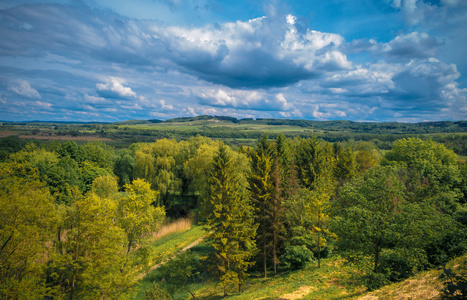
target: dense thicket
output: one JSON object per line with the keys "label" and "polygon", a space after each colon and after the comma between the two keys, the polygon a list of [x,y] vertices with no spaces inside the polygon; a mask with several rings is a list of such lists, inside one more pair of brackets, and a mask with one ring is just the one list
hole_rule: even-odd
{"label": "dense thicket", "polygon": [[322,257],[341,255],[347,262],[359,264],[363,281],[371,288],[406,278],[419,270],[436,266],[466,252],[467,200],[467,165],[459,163],[456,153],[435,141],[416,138],[398,139],[384,155],[374,142],[329,142],[319,138],[289,138],[279,134],[272,139],[262,133],[254,147],[244,146],[234,149],[218,141],[200,135],[178,142],[173,139],[162,139],[149,143],[134,143],[130,147],[118,150],[99,142],[78,144],[72,141],[25,145],[12,137],[1,141],[6,150],[1,153],[0,177],[0,299],[64,298],[73,299],[102,298],[123,298],[131,294],[137,271],[147,267],[152,255],[150,237],[161,225],[165,217],[195,216],[205,228],[212,254],[198,263],[209,265],[212,279],[221,283],[225,295],[242,287],[251,272],[259,272],[265,277],[287,270],[302,268],[314,261],[319,268]]}

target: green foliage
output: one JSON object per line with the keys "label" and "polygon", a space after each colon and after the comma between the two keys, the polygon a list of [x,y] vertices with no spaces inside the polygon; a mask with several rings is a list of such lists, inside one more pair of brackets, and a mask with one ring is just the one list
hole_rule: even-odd
{"label": "green foliage", "polygon": [[125,231],[119,227],[115,220],[117,205],[112,199],[100,198],[94,194],[90,194],[86,197],[82,196],[78,190],[74,189],[69,192],[72,199],[72,204],[64,209],[64,222],[62,226],[66,229],[66,233],[62,240],[56,244],[58,252],[48,263],[48,285],[57,288],[58,292],[55,297],[66,296],[71,299],[78,298],[94,298],[98,297],[109,298],[118,298],[127,294],[132,283],[132,278],[130,270],[124,268],[126,263],[125,252]]}
{"label": "green foliage", "polygon": [[37,171],[17,163],[0,163],[0,285],[0,299],[41,299],[49,293],[45,286],[44,265],[40,262],[47,259],[51,252],[48,244],[55,229],[58,225],[59,221],[54,204],[53,199],[44,184],[39,181]]}
{"label": "green foliage", "polygon": [[246,271],[252,264],[249,260],[253,253],[255,244],[253,239],[256,233],[257,225],[254,224],[251,205],[247,196],[245,177],[235,171],[236,165],[233,164],[234,161],[226,146],[221,144],[214,159],[209,179],[209,193],[203,202],[203,210],[206,221],[205,223],[207,235],[216,251],[217,265],[221,274],[220,280],[224,288],[224,295],[228,294],[228,286],[232,284],[239,286],[239,289],[248,275]]}
{"label": "green foliage", "polygon": [[101,142],[90,142],[85,144],[81,147],[86,160],[91,163],[102,169],[106,169],[109,173],[113,171],[114,167],[114,151],[112,147]]}
{"label": "green foliage", "polygon": [[426,141],[414,138],[397,140],[392,150],[386,153],[382,164],[393,164],[398,163],[408,167],[408,188],[412,190],[417,201],[421,201],[428,198],[446,212],[452,214],[455,209],[457,199],[461,197],[460,193],[452,188],[459,186],[459,171],[457,163],[457,155],[451,150],[449,150],[443,145],[430,140]]}
{"label": "green foliage", "polygon": [[61,203],[70,204],[72,200],[69,196],[67,192],[68,188],[77,187],[81,190],[83,186],[81,172],[77,162],[67,155],[66,157],[61,157],[57,164],[53,165],[49,170],[47,174],[47,184],[55,198],[57,203]]}
{"label": "green foliage", "polygon": [[269,249],[271,248],[274,234],[272,226],[273,219],[274,205],[273,199],[274,185],[272,177],[272,152],[267,140],[267,136],[265,134],[258,142],[252,157],[252,166],[249,178],[249,189],[252,202],[255,208],[255,220],[258,225],[256,239],[256,243],[260,251],[262,257],[264,276],[266,279],[267,275],[267,263],[269,256]]}
{"label": "green foliage", "polygon": [[464,256],[461,261],[457,271],[450,268],[446,268],[446,264],[442,266],[443,273],[440,275],[439,279],[443,280],[445,287],[442,292],[443,299],[467,299],[467,260]]}
{"label": "green foliage", "polygon": [[89,161],[85,161],[81,164],[80,168],[81,172],[81,177],[83,189],[83,192],[86,192],[90,190],[94,181],[96,178],[106,176],[111,174],[105,169],[97,166],[93,163],[87,162]]}
{"label": "green foliage", "polygon": [[59,156],[59,157],[66,158],[64,157],[69,157],[78,163],[82,163],[85,159],[85,154],[82,148],[73,141],[66,141],[59,145],[59,146],[56,151]]}
{"label": "green foliage", "polygon": [[148,300],[171,300],[172,298],[168,292],[160,285],[162,284],[153,283],[153,285],[145,290],[144,297]]}
{"label": "green foliage", "polygon": [[120,188],[127,184],[130,184],[133,179],[133,170],[136,164],[135,159],[130,150],[125,150],[120,152],[115,161],[114,170],[114,174],[118,177],[118,181]]}
{"label": "green foliage", "polygon": [[425,269],[428,264],[426,255],[422,249],[414,248],[401,248],[397,249],[386,249],[381,253],[380,262],[377,272],[385,275],[388,281],[393,282],[400,281],[414,275],[418,271]]}
{"label": "green foliage", "polygon": [[371,272],[363,275],[361,279],[362,284],[366,286],[369,291],[372,291],[378,289],[383,286],[390,284],[390,282],[386,274],[381,273],[377,272]]}
{"label": "green foliage", "polygon": [[102,198],[115,199],[117,198],[118,194],[118,189],[117,178],[114,176],[109,175],[105,175],[105,176],[98,177],[93,181],[92,185],[91,192]]}
{"label": "green foliage", "polygon": [[125,186],[128,195],[120,199],[118,205],[118,220],[126,235],[127,241],[127,253],[140,244],[153,232],[161,225],[165,217],[165,211],[163,207],[155,207],[151,204],[154,202],[156,196],[156,192],[152,190],[149,183],[142,179],[135,179],[132,183]]}
{"label": "green foliage", "polygon": [[343,150],[341,150],[336,153],[336,163],[334,171],[334,175],[337,180],[341,182],[346,181],[356,176],[359,170],[359,166],[357,161],[357,157],[353,150],[349,147],[347,147]]}
{"label": "green foliage", "polygon": [[303,245],[297,246],[292,245],[287,247],[284,254],[280,258],[281,262],[290,270],[296,270],[306,268],[307,264],[313,261],[313,254],[307,247]]}
{"label": "green foliage", "polygon": [[8,137],[0,138],[0,162],[6,161],[9,155],[9,154],[14,153],[19,151],[25,146],[25,142],[18,138],[18,136],[6,136]]}
{"label": "green foliage", "polygon": [[199,271],[201,264],[200,258],[196,256],[189,250],[186,251],[178,255],[166,263],[161,267],[160,273],[165,275],[163,278],[164,286],[167,286],[168,291],[173,294],[182,290],[190,294],[193,299],[197,299],[194,293],[189,287],[189,284],[193,283],[198,281]]}

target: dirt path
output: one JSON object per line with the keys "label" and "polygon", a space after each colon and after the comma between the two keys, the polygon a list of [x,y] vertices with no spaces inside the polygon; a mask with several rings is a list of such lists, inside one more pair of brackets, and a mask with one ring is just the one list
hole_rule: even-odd
{"label": "dirt path", "polygon": [[160,263],[154,265],[147,271],[140,274],[136,277],[136,280],[140,280],[153,270],[158,268],[162,265],[171,260],[177,255],[182,253],[191,248],[199,244],[205,237],[204,236],[200,238],[199,238],[193,242],[186,246],[175,255],[168,259],[167,259]]}

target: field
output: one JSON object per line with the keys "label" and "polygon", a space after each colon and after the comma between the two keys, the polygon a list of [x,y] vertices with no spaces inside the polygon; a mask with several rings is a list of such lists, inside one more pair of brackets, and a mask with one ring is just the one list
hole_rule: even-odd
{"label": "field", "polygon": [[229,117],[209,116],[201,116],[192,118],[180,118],[164,121],[155,120],[145,121],[132,120],[123,122],[111,123],[64,123],[42,122],[0,122],[0,138],[8,136],[16,136],[23,140],[34,140],[38,142],[43,142],[49,140],[73,140],[78,142],[91,141],[101,141],[118,148],[125,148],[135,142],[153,142],[158,139],[165,138],[174,139],[178,141],[185,140],[198,135],[204,136],[223,141],[231,146],[252,145],[265,133],[271,138],[276,138],[280,134],[290,137],[310,138],[314,136],[330,142],[365,141],[370,141],[382,150],[390,149],[394,140],[410,137],[418,137],[424,139],[430,139],[443,143],[449,148],[453,149],[458,155],[467,156],[467,121],[451,122],[403,123],[362,123],[346,121],[318,121],[275,119],[237,119]]}

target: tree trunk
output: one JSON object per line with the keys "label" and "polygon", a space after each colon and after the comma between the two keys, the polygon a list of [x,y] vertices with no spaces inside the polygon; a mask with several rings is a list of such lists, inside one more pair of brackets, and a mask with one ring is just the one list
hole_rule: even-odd
{"label": "tree trunk", "polygon": [[319,228],[318,235],[318,268],[320,268],[320,258],[321,246],[320,242],[321,236],[320,217],[320,212],[319,210],[318,219],[318,230]]}
{"label": "tree trunk", "polygon": [[374,267],[374,273],[376,273],[378,269],[379,260],[380,252],[381,251],[379,246],[379,242],[378,244],[376,244],[375,248]]}

